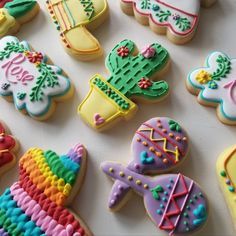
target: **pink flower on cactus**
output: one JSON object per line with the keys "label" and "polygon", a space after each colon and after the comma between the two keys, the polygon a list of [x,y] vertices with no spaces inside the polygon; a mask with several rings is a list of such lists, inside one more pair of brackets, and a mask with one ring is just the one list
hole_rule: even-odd
{"label": "pink flower on cactus", "polygon": [[150,58],[154,57],[154,56],[156,53],[156,49],[150,46],[146,46],[141,52],[142,55],[146,58]]}
{"label": "pink flower on cactus", "polygon": [[42,53],[38,52],[27,52],[27,53],[26,55],[30,62],[36,64],[40,64],[42,62],[43,58],[43,57]]}
{"label": "pink flower on cactus", "polygon": [[118,47],[117,52],[118,56],[123,57],[127,57],[129,54],[129,49],[126,47],[123,46],[119,48]]}
{"label": "pink flower on cactus", "polygon": [[146,89],[152,86],[152,82],[148,79],[143,78],[138,82],[138,86],[142,89]]}

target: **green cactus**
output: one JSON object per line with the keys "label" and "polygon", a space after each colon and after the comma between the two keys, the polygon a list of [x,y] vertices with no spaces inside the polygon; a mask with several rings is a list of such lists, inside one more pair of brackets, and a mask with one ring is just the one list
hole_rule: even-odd
{"label": "green cactus", "polygon": [[[153,44],[149,46],[154,49],[155,49],[156,53],[153,57],[147,58],[141,53],[134,55],[135,49],[135,45],[132,41],[128,40],[124,40],[115,46],[111,52],[108,56],[106,60],[106,66],[112,74],[107,81],[125,96],[128,98],[135,97],[141,97],[150,100],[159,99],[167,94],[169,89],[168,85],[165,81],[161,81],[153,82],[149,80],[155,74],[164,68],[167,64],[169,60],[169,55],[167,51],[162,46],[158,44]],[[122,47],[126,48],[126,56],[120,56],[117,50]],[[140,87],[140,81],[143,79],[150,84],[145,88]]]}

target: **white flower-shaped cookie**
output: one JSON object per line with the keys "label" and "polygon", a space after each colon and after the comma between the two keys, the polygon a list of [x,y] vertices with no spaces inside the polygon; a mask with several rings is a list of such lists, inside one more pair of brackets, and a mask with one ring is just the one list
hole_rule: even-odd
{"label": "white flower-shaped cookie", "polygon": [[26,41],[20,42],[17,38],[10,36],[0,39],[0,95],[6,98],[12,98],[17,109],[25,112],[34,118],[39,119],[47,118],[52,112],[55,106],[54,102],[62,99],[71,89],[71,85],[69,79],[62,75],[62,69],[56,66],[47,64],[47,57],[41,53],[32,51],[29,45]]}
{"label": "white flower-shaped cookie", "polygon": [[190,73],[187,80],[187,86],[191,93],[198,94],[198,101],[204,105],[217,106],[217,113],[220,120],[224,123],[233,125],[236,124],[236,59],[231,59],[225,54],[221,52],[214,52],[209,55],[207,59],[204,67],[199,68]]}

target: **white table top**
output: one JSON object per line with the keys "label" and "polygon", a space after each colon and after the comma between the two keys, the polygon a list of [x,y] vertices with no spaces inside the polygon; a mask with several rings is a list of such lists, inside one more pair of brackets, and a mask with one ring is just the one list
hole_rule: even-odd
{"label": "white table top", "polygon": [[[191,43],[184,46],[177,46],[172,44],[163,36],[156,35],[147,27],[140,25],[135,19],[122,13],[120,9],[118,0],[110,0],[110,18],[100,27],[94,33],[103,46],[106,54],[118,42],[125,38],[134,40],[139,48],[153,42],[159,42],[169,50],[172,60],[172,67],[165,77],[171,88],[170,96],[166,100],[154,105],[140,104],[138,114],[130,122],[122,122],[112,129],[103,133],[98,133],[85,125],[76,112],[78,104],[87,93],[89,88],[88,83],[89,78],[96,73],[108,76],[105,68],[103,59],[86,63],[77,61],[66,54],[60,43],[57,31],[54,26],[46,9],[45,0],[39,0],[42,10],[40,14],[30,23],[22,27],[18,37],[27,40],[37,50],[48,54],[55,64],[62,67],[70,77],[76,88],[76,94],[73,99],[57,106],[57,110],[48,122],[38,122],[16,111],[13,104],[9,104],[4,99],[0,99],[1,119],[9,126],[13,134],[20,140],[21,146],[19,157],[29,148],[35,146],[45,149],[52,149],[61,154],[66,153],[69,148],[78,142],[84,143],[89,152],[89,158],[87,174],[82,189],[74,200],[72,208],[82,217],[96,236],[166,235],[156,228],[146,215],[141,197],[134,196],[123,209],[117,213],[110,213],[107,208],[107,199],[113,183],[101,171],[99,166],[102,161],[109,160],[124,162],[131,160],[130,143],[135,130],[143,121],[156,116],[165,116],[173,118],[185,127],[189,134],[191,141],[189,158],[178,171],[198,182],[209,197],[210,207],[210,216],[206,227],[196,235],[207,236],[231,236],[235,235],[231,218],[223,197],[219,189],[216,177],[215,165],[218,155],[226,148],[235,143],[235,135],[236,127],[232,127],[221,124],[217,118],[215,109],[204,107],[198,104],[195,97],[188,92],[185,87],[185,82],[188,72],[196,67],[201,66],[209,52],[217,49],[225,52],[232,57],[236,56],[235,40],[236,36],[235,26],[236,22],[236,0],[219,0],[212,8],[202,9],[200,23],[196,36]],[[0,178],[0,188],[1,192],[17,178],[17,166]]]}

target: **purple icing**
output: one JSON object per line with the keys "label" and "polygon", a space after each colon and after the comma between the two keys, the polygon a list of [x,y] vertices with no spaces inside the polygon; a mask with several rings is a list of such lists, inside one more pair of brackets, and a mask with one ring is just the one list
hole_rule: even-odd
{"label": "purple icing", "polygon": [[70,149],[67,155],[72,161],[77,163],[81,163],[81,159],[84,153],[84,149],[83,145],[77,144],[79,145],[77,145],[72,149]]}
{"label": "purple icing", "polygon": [[[113,186],[111,196],[113,196],[117,191],[118,186],[123,182],[123,186],[128,186],[138,193],[143,196],[145,205],[147,212],[153,221],[159,228],[167,231],[170,235],[177,234],[182,234],[188,232],[192,232],[199,229],[204,223],[207,217],[207,201],[199,186],[192,180],[180,174],[167,174],[151,178],[134,172],[122,166],[123,165],[110,162],[104,162],[101,166],[102,170],[108,175],[114,179],[116,179],[116,187]],[[169,217],[169,221],[163,217],[172,212],[173,215]],[[108,204],[113,206],[114,202],[112,197],[109,198],[113,201]],[[178,197],[173,198],[175,194],[179,194]],[[132,175],[132,180],[127,179]],[[177,211],[179,213],[173,213]],[[176,208],[175,202],[177,204]]]}
{"label": "purple icing", "polygon": [[[174,120],[165,117],[161,118],[154,118],[149,120],[145,122],[139,127],[134,136],[131,144],[133,157],[134,160],[129,164],[129,169],[136,171],[138,170],[138,173],[158,172],[167,170],[172,167],[176,166],[184,160],[188,150],[188,140],[186,131],[176,122],[176,123],[181,129],[181,131],[171,130],[170,127],[169,122]],[[147,156],[153,158],[153,162],[149,164],[141,161],[141,155],[144,150],[147,154]],[[166,139],[166,145],[165,147],[164,139]],[[164,148],[168,149],[170,151],[165,151]],[[153,147],[155,151],[150,151]],[[174,137],[170,137],[171,133]],[[150,138],[154,139],[152,142]],[[159,141],[153,141],[159,139]],[[136,168],[138,164],[139,168]],[[177,141],[176,139],[181,138]],[[171,151],[176,153],[169,152]]]}
{"label": "purple icing", "polygon": [[3,230],[5,229],[0,229],[0,236],[8,236],[8,233]]}

